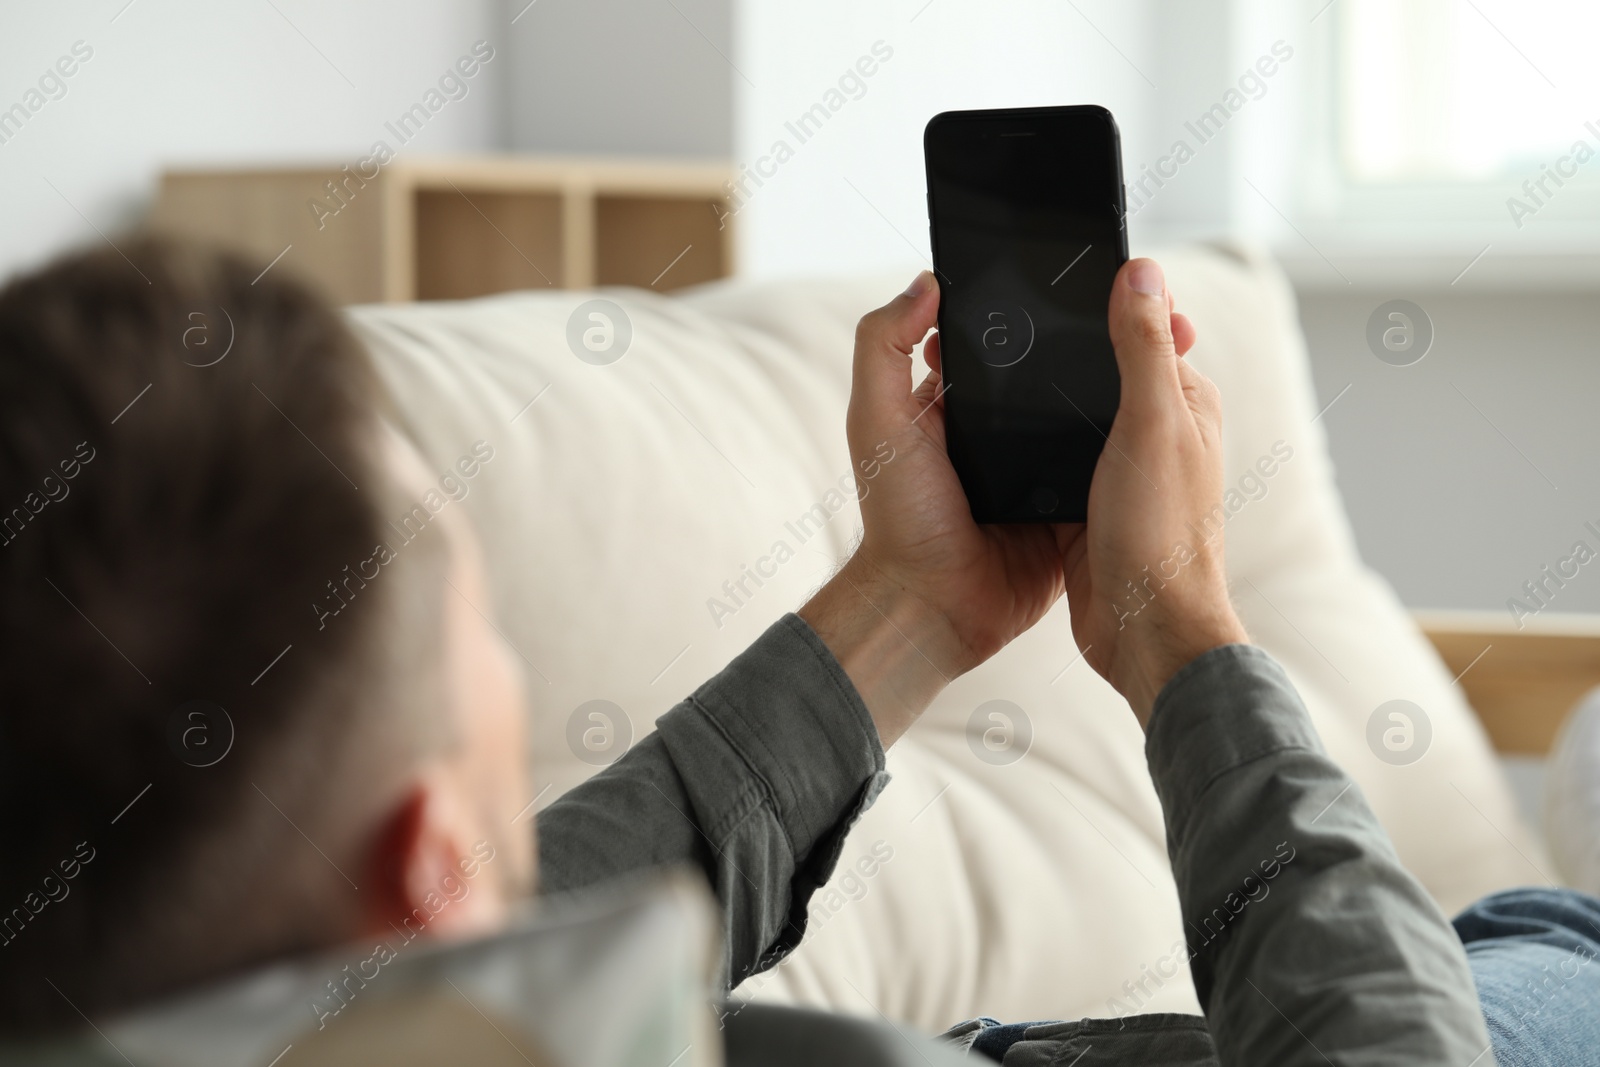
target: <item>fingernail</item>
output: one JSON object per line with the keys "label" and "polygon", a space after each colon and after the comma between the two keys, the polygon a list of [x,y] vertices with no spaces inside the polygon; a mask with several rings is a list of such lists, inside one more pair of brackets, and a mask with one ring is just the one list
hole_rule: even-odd
{"label": "fingernail", "polygon": [[905,291],[904,295],[913,298],[921,296],[931,288],[935,277],[930,271],[924,270],[916,275]]}
{"label": "fingernail", "polygon": [[1159,296],[1164,294],[1164,275],[1159,265],[1153,261],[1147,260],[1137,263],[1129,273],[1127,282],[1134,291],[1151,296]]}

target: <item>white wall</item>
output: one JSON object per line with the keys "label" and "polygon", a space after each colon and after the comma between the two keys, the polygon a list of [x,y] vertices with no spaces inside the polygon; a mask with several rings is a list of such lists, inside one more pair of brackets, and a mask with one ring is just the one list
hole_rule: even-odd
{"label": "white wall", "polygon": [[[21,101],[45,71],[81,39],[94,53],[66,82],[66,95],[46,102],[0,150],[0,278],[74,243],[99,239],[94,227],[111,233],[138,220],[163,165],[335,161],[365,154],[391,117],[418,100],[448,65],[480,39],[503,43],[499,0],[253,0],[221,4],[152,0],[56,0],[0,7],[0,110]],[[499,72],[494,61],[470,83],[467,96],[443,108],[404,152],[483,150],[497,145],[502,122]]]}
{"label": "white wall", "polygon": [[512,62],[507,66],[511,107],[508,125],[508,146],[516,150],[692,156],[726,159],[731,151],[734,84],[737,76],[733,63],[732,0],[544,0],[524,9],[529,0],[507,0],[507,20],[516,19],[510,32]]}
{"label": "white wall", "polygon": [[[1096,102],[1111,108],[1122,128],[1125,154],[1136,157],[1147,150],[1153,90],[1139,70],[1152,70],[1151,0],[999,0],[980,5],[953,0],[906,0],[868,4],[845,0],[817,0],[801,5],[739,0],[736,10],[736,55],[744,77],[737,80],[734,160],[752,167],[781,140],[794,150],[782,165],[765,164],[773,176],[751,192],[738,217],[742,269],[757,276],[820,273],[913,265],[928,252],[921,135],[926,121],[941,110]],[[827,95],[878,40],[893,53],[813,136],[803,143],[784,126]]]}
{"label": "white wall", "polygon": [[[1490,609],[1511,620],[1507,599],[1523,598],[1522,585],[1568,554],[1578,539],[1600,549],[1585,523],[1600,525],[1600,437],[1594,412],[1600,408],[1600,360],[1596,360],[1600,311],[1592,292],[1464,293],[1442,284],[1436,288],[1374,289],[1355,287],[1301,291],[1301,310],[1321,405],[1339,398],[1324,417],[1340,485],[1363,557],[1391,580],[1408,606]],[[1426,311],[1436,331],[1433,347],[1419,364],[1389,367],[1373,356],[1364,338],[1368,319],[1379,305],[1396,298],[1411,299]],[[1600,612],[1600,567],[1588,565],[1550,601],[1550,611]]]}

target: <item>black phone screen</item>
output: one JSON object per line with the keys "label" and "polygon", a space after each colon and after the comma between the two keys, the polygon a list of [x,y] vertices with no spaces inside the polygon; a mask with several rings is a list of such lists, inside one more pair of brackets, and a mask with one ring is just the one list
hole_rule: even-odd
{"label": "black phone screen", "polygon": [[939,325],[944,374],[947,447],[977,522],[1084,521],[1090,482],[1118,406],[1120,385],[1106,320],[1114,276],[1128,257],[1118,129],[1109,111],[1096,105],[1051,108],[946,112],[929,121],[924,137],[934,267],[941,289]]}

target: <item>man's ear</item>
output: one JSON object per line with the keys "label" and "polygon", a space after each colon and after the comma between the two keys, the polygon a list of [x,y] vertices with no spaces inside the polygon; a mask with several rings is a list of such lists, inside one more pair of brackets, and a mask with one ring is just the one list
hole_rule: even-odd
{"label": "man's ear", "polygon": [[408,940],[419,935],[449,939],[472,937],[492,931],[503,923],[507,908],[500,880],[484,868],[483,847],[470,811],[445,774],[424,772],[413,781],[381,824],[370,849],[362,893],[367,931],[382,936],[399,930]]}

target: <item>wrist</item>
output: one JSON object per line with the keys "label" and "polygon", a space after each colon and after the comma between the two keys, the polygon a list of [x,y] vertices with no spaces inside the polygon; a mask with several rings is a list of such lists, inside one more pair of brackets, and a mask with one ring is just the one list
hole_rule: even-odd
{"label": "wrist", "polygon": [[1190,662],[1213,649],[1232,644],[1249,644],[1251,639],[1229,605],[1218,611],[1184,617],[1151,618],[1129,627],[1119,642],[1117,660],[1111,679],[1115,687],[1128,701],[1141,727],[1147,729],[1155,700],[1174,675]]}
{"label": "wrist", "polygon": [[888,749],[916,720],[950,680],[964,670],[965,651],[948,619],[903,585],[891,578],[858,553],[797,613],[824,642],[854,684],[877,727],[881,743]]}

